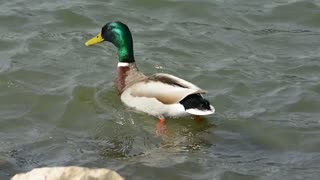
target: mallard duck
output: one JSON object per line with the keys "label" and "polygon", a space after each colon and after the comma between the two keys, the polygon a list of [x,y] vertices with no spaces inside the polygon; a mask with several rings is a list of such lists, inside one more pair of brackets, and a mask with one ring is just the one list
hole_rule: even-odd
{"label": "mallard duck", "polygon": [[165,121],[164,117],[174,117],[190,115],[200,115],[200,116],[213,114],[215,111],[214,107],[210,105],[209,101],[203,98],[203,94],[207,93],[207,91],[203,90],[197,86],[187,81],[173,75],[163,73],[159,73],[149,76],[144,75],[143,73],[139,71],[135,63],[132,35],[127,25],[121,22],[110,22],[103,26],[100,33],[85,43],[86,46],[89,46],[106,41],[110,42],[117,47],[119,60],[117,67],[116,87],[123,103],[127,106],[148,114],[159,118],[163,122]]}

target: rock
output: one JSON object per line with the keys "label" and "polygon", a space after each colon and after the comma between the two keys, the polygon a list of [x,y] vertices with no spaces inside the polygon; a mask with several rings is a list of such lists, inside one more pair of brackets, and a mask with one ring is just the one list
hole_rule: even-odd
{"label": "rock", "polygon": [[98,169],[93,169],[81,167],[71,166],[69,167],[50,167],[38,168],[32,170],[32,171],[25,173],[17,174],[10,180],[90,180],[124,180],[124,178],[120,176],[117,172],[107,169],[100,168]]}

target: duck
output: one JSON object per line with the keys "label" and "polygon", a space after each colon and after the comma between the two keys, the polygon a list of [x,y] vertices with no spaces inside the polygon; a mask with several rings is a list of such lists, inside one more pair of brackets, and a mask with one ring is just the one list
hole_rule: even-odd
{"label": "duck", "polygon": [[136,64],[134,55],[132,35],[127,25],[119,21],[113,21],[104,25],[98,35],[92,38],[85,43],[86,46],[90,46],[107,41],[113,44],[117,49],[118,58],[117,71],[116,70],[117,76],[115,81],[115,85],[121,100],[123,104],[138,111],[148,114],[155,117],[159,118],[161,124],[165,124],[166,118],[169,117],[194,116],[203,116],[210,115],[215,113],[215,109],[204,96],[207,92],[194,84],[188,81],[173,75],[165,73],[158,73],[151,75],[146,75],[139,70]]}

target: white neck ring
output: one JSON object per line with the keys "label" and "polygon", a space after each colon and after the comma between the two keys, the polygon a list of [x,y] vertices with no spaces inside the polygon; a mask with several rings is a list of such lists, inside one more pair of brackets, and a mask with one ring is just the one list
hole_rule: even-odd
{"label": "white neck ring", "polygon": [[129,63],[123,62],[118,62],[118,65],[116,66],[121,67],[128,67],[129,65]]}

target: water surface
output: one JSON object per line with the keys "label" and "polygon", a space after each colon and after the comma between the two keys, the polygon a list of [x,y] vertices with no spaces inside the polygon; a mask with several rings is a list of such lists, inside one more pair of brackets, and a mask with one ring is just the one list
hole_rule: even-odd
{"label": "water surface", "polygon": [[[120,0],[67,1],[57,0],[49,2],[12,0],[0,2],[0,179],[7,179],[16,173],[28,171],[35,167],[75,165],[90,167],[104,167],[114,169],[128,179],[291,179],[317,179],[320,175],[320,62],[320,3],[316,1],[273,0],[253,1],[165,0],[152,1],[142,0]],[[84,42],[99,32],[103,24],[116,20],[124,21],[130,27],[133,35],[136,59],[140,70],[148,74],[159,72],[171,73],[186,79],[209,91],[207,97],[216,108],[216,114],[208,117],[200,124],[190,118],[170,119],[167,126],[175,135],[169,138],[157,137],[154,130],[157,120],[150,116],[133,111],[123,106],[113,86],[117,60],[115,47],[106,43],[92,47],[85,47]]]}

